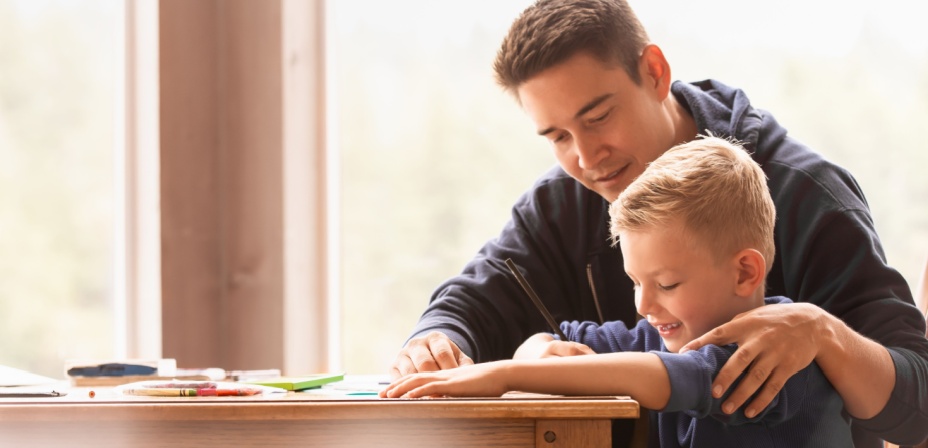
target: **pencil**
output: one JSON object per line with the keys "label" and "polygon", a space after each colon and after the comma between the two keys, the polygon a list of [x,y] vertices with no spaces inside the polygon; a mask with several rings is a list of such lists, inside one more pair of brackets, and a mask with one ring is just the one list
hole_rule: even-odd
{"label": "pencil", "polygon": [[215,396],[248,396],[260,394],[263,389],[252,387],[228,387],[224,388],[210,387],[189,387],[189,384],[177,384],[174,388],[169,385],[163,385],[147,386],[127,388],[121,388],[121,392],[126,395],[145,396],[180,397]]}
{"label": "pencil", "polygon": [[523,276],[521,274],[511,258],[507,258],[505,262],[509,269],[516,278],[517,281],[547,321],[550,326],[559,337],[564,341],[568,341],[567,337],[560,328],[552,316]]}
{"label": "pencil", "polygon": [[127,388],[122,390],[122,393],[127,395],[144,396],[183,397],[212,396],[249,396],[259,394],[260,390],[249,388],[223,389],[209,388],[201,388],[197,389],[185,388]]}

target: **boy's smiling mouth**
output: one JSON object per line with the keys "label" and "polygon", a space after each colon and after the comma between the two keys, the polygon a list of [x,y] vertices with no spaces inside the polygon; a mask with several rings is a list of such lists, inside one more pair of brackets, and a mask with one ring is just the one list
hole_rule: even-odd
{"label": "boy's smiling mouth", "polygon": [[651,324],[658,330],[661,335],[665,335],[670,333],[674,330],[680,327],[683,324],[680,322],[674,322],[676,323],[664,324]]}

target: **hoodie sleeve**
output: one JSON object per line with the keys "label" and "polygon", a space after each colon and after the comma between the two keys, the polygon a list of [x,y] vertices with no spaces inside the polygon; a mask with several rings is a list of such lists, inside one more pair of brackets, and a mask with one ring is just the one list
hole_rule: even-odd
{"label": "hoodie sleeve", "polygon": [[867,420],[855,420],[855,424],[859,425],[876,434],[882,435],[887,441],[901,445],[917,445],[925,440],[926,423],[928,416],[925,412],[925,402],[926,398],[925,385],[928,373],[924,368],[924,358],[920,355],[909,350],[901,349],[889,349],[896,369],[896,385],[893,391],[888,404],[877,416]]}

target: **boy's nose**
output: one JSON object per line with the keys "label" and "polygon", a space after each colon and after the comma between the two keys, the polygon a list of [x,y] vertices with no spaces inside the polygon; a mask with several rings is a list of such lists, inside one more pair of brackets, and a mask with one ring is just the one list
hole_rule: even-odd
{"label": "boy's nose", "polygon": [[651,312],[653,305],[653,301],[651,297],[649,292],[642,287],[638,287],[635,291],[635,302],[637,310],[639,315],[645,316]]}

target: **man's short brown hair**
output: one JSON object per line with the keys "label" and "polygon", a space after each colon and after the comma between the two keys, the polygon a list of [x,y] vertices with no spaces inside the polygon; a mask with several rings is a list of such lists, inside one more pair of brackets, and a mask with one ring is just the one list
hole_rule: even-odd
{"label": "man's short brown hair", "polygon": [[636,84],[642,82],[638,70],[638,61],[644,48],[650,42],[647,34],[634,12],[625,0],[539,0],[523,11],[511,26],[498,51],[494,65],[497,82],[506,90],[513,94],[524,82],[546,69],[566,60],[576,54],[586,51],[605,63],[621,65]]}

